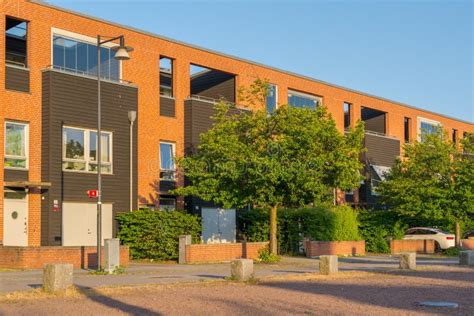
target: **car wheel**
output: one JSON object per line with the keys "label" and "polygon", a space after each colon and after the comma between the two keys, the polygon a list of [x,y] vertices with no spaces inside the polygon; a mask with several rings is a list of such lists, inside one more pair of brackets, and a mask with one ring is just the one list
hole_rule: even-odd
{"label": "car wheel", "polygon": [[435,253],[439,253],[442,252],[442,249],[440,245],[436,240],[434,243],[435,249]]}

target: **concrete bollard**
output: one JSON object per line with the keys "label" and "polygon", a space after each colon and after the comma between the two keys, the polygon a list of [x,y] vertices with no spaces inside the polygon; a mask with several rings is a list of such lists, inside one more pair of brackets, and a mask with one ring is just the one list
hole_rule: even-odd
{"label": "concrete bollard", "polygon": [[326,275],[333,274],[338,272],[338,257],[335,255],[321,255],[319,258],[319,266],[320,274]]}
{"label": "concrete bollard", "polygon": [[43,271],[43,290],[47,292],[54,293],[54,292],[63,291],[73,285],[73,264],[45,264]]}
{"label": "concrete bollard", "polygon": [[246,281],[252,278],[254,274],[253,260],[251,259],[239,259],[235,260],[232,260],[231,265],[231,278],[240,281]]}
{"label": "concrete bollard", "polygon": [[118,238],[114,238],[110,239],[105,239],[104,242],[104,270],[110,274],[114,272],[116,268],[120,267],[120,242]]}
{"label": "concrete bollard", "polygon": [[459,263],[460,265],[469,266],[474,266],[474,250],[470,250],[466,251],[460,251],[459,256]]}
{"label": "concrete bollard", "polygon": [[179,252],[178,263],[181,264],[186,264],[186,248],[187,246],[192,244],[192,236],[190,235],[180,235],[179,238]]}
{"label": "concrete bollard", "polygon": [[414,252],[410,252],[412,253],[400,253],[400,263],[399,268],[401,269],[416,270],[416,253]]}

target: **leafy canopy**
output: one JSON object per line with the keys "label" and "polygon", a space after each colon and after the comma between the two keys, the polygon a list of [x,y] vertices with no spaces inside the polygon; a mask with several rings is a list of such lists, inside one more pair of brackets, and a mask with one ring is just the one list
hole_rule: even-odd
{"label": "leafy canopy", "polygon": [[[276,206],[299,206],[317,202],[326,201],[331,198],[331,188],[338,188],[348,190],[358,187],[361,179],[360,172],[362,165],[359,160],[364,132],[363,122],[359,124],[345,136],[337,130],[335,123],[324,106],[320,106],[315,110],[282,106],[269,116],[264,110],[249,111],[245,110],[237,111],[228,103],[221,101],[216,106],[216,113],[213,126],[207,133],[201,134],[200,144],[195,154],[177,160],[178,165],[190,181],[191,185],[175,190],[176,195],[192,195],[228,207],[236,207],[250,204],[261,207]],[[247,104],[261,104],[260,108],[264,109],[264,82],[257,81],[248,90],[242,89]]]}
{"label": "leafy canopy", "polygon": [[403,159],[397,161],[395,165],[388,174],[386,181],[382,182],[378,189],[382,196],[383,202],[389,207],[395,210],[399,215],[409,218],[423,219],[428,226],[443,220],[465,220],[470,216],[474,215],[474,166],[472,136],[468,137],[462,141],[461,149],[450,141],[441,126],[432,135],[424,135],[423,141],[405,145]]}

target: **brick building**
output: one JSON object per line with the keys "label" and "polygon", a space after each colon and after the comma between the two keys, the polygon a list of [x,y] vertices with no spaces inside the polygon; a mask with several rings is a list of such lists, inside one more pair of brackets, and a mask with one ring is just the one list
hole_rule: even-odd
{"label": "brick building", "polygon": [[[356,195],[361,203],[374,204],[373,187],[400,152],[401,144],[417,139],[422,131],[428,132],[432,126],[441,125],[457,140],[468,132],[474,132],[474,124],[332,84],[162,37],[146,32],[52,6],[39,1],[0,0],[0,42],[4,44],[0,50],[0,118],[5,124],[0,131],[0,156],[4,156],[4,168],[0,168],[0,209],[0,240],[4,245],[31,246],[72,246],[95,245],[95,206],[85,191],[96,188],[97,68],[100,64],[103,81],[101,92],[103,119],[102,143],[104,218],[103,237],[111,237],[116,229],[113,220],[113,214],[144,206],[162,208],[187,207],[190,211],[201,213],[202,203],[192,199],[185,205],[168,192],[178,184],[175,176],[172,156],[183,155],[186,150],[197,145],[200,133],[208,128],[215,101],[222,97],[235,103],[237,87],[249,85],[257,78],[268,79],[272,86],[266,109],[270,111],[280,104],[313,107],[322,102],[331,113],[341,132],[360,119],[365,120],[367,131],[365,142],[368,151],[363,158],[367,165],[367,181]],[[97,60],[97,34],[103,35],[124,36],[126,44],[134,48],[130,60],[123,62],[114,60],[113,42],[101,47],[101,61]],[[131,126],[128,116],[130,111],[137,111],[137,121]]]}

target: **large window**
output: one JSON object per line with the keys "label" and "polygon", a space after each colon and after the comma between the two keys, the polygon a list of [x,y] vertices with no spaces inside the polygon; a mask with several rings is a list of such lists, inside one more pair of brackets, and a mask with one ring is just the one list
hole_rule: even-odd
{"label": "large window", "polygon": [[290,90],[288,90],[288,104],[294,107],[316,109],[316,108],[321,102],[322,98],[317,96],[312,95],[294,91]]}
{"label": "large window", "polygon": [[[98,63],[97,58],[97,45],[57,35],[53,35],[53,64],[54,68],[81,74],[96,76]],[[120,78],[120,62],[113,57],[115,53],[109,48],[105,47],[101,47],[101,59],[100,64],[101,78],[118,81]]]}
{"label": "large window", "polygon": [[343,103],[344,119],[344,128],[346,129],[350,127],[351,123],[350,116],[351,118],[351,112],[352,104],[348,103],[349,102],[345,102]]}
{"label": "large window", "polygon": [[173,60],[169,58],[165,57],[160,57],[160,95],[169,97],[173,97],[173,83],[172,85],[173,77]]}
{"label": "large window", "polygon": [[27,40],[28,26],[27,22],[8,17],[6,17],[5,32],[5,60],[7,64],[9,64],[21,67],[27,67]]}
{"label": "large window", "polygon": [[266,107],[267,113],[271,113],[276,110],[277,104],[277,86],[273,84],[269,84],[266,98]]}
{"label": "large window", "polygon": [[160,180],[166,180],[175,181],[175,166],[174,161],[175,147],[174,143],[160,142]]}
{"label": "large window", "polygon": [[427,119],[422,118],[418,118],[418,122],[419,138],[420,141],[423,141],[427,135],[435,134],[441,126],[439,122]]}
{"label": "large window", "polygon": [[6,122],[5,124],[4,157],[4,167],[11,168],[28,169],[28,125],[23,123],[11,122]]}
{"label": "large window", "polygon": [[[71,171],[92,172],[97,172],[98,165],[97,160],[97,132],[93,130],[84,129],[69,127],[63,127],[63,170]],[[112,173],[112,134],[109,132],[102,132],[101,141],[101,157],[102,167],[101,171],[104,173]]]}

